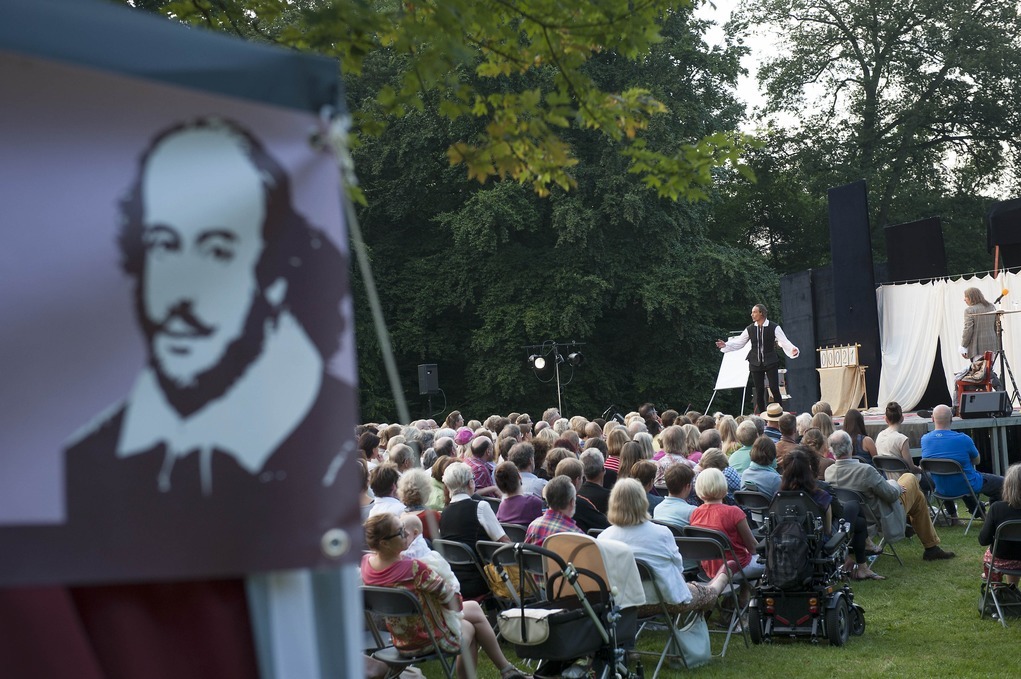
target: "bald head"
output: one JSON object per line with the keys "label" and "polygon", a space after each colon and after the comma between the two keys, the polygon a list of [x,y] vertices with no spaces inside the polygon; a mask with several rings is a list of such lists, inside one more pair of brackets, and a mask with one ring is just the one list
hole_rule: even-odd
{"label": "bald head", "polygon": [[952,419],[952,411],[949,406],[941,404],[935,407],[932,412],[932,419],[936,429],[949,429]]}

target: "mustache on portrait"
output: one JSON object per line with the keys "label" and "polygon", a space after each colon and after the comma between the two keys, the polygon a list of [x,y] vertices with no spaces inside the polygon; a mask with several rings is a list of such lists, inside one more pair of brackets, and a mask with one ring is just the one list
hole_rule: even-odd
{"label": "mustache on portrait", "polygon": [[188,326],[188,333],[203,337],[213,334],[214,328],[204,323],[194,312],[190,301],[181,301],[171,308],[164,319],[153,326],[154,332],[172,334],[180,334],[179,327],[171,330],[166,327],[176,319]]}

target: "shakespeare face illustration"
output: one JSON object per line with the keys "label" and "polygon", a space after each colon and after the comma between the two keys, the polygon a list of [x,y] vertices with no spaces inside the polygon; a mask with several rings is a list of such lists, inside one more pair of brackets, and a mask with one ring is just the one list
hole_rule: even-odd
{"label": "shakespeare face illustration", "polygon": [[147,157],[139,185],[141,267],[136,285],[136,306],[149,346],[150,360],[169,399],[185,415],[224,393],[260,353],[265,334],[287,292],[287,281],[280,276],[264,287],[259,281],[258,266],[265,252],[264,227],[267,215],[266,176],[252,162],[246,140],[227,129],[214,127],[188,129],[162,138]]}

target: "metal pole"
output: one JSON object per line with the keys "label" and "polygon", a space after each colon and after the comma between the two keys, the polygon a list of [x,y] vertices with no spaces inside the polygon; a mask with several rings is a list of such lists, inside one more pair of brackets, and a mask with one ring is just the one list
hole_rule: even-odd
{"label": "metal pole", "polygon": [[554,345],[554,357],[556,381],[558,396],[558,411],[563,417],[561,397],[561,387],[559,370],[560,360],[560,356],[556,345]]}

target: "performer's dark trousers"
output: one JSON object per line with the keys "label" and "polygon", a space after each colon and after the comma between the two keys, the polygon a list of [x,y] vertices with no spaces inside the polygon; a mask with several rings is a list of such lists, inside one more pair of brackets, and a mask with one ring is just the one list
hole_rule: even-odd
{"label": "performer's dark trousers", "polygon": [[782,397],[779,390],[778,364],[761,368],[751,368],[751,374],[753,383],[754,401],[755,405],[754,414],[758,415],[766,409],[765,390],[765,383],[767,378],[773,402],[782,404]]}

